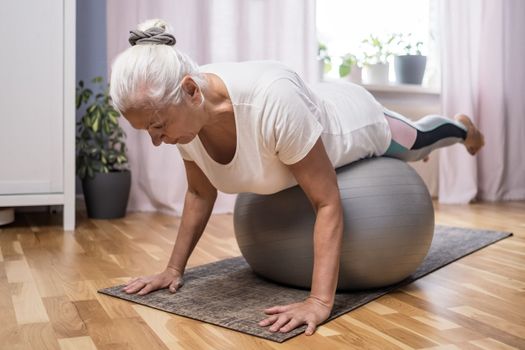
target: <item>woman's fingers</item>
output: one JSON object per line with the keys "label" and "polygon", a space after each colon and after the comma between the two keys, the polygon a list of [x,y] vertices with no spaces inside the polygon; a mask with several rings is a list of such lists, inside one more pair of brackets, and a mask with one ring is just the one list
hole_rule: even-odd
{"label": "woman's fingers", "polygon": [[182,283],[179,281],[175,281],[171,283],[169,287],[169,291],[172,293],[175,293],[178,289],[178,288],[182,286]]}
{"label": "woman's fingers", "polygon": [[123,288],[127,288],[134,284],[135,283],[140,279],[137,278],[135,278],[127,282]]}
{"label": "woman's fingers", "polygon": [[153,286],[151,282],[149,283],[148,283],[136,294],[141,295],[145,295],[152,291],[157,289],[157,288]]}
{"label": "woman's fingers", "polygon": [[310,322],[307,322],[307,327],[305,331],[305,334],[309,336],[310,335],[311,335],[315,332],[316,328],[316,324],[312,321],[308,321]]}
{"label": "woman's fingers", "polygon": [[127,282],[125,286],[121,290],[129,294],[137,293],[137,291],[139,295],[144,295],[156,290],[164,288],[168,288],[170,292],[174,293],[176,291],[183,285],[182,274],[177,275],[173,271],[169,270],[165,270],[160,273],[155,275],[138,277],[134,278]]}
{"label": "woman's fingers", "polygon": [[273,315],[259,322],[259,325],[265,327],[272,324],[277,320],[279,316],[275,315]]}
{"label": "woman's fingers", "polygon": [[296,328],[300,325],[305,323],[304,321],[300,321],[300,320],[296,318],[292,318],[291,320],[278,330],[281,332],[285,333],[290,331]]}
{"label": "woman's fingers", "polygon": [[138,277],[136,277],[129,280],[129,281],[124,284],[127,286],[136,281],[140,278]]}
{"label": "woman's fingers", "polygon": [[291,305],[278,305],[280,306],[275,306],[264,310],[265,313],[268,314],[273,314],[282,313],[287,311],[293,306]]}
{"label": "woman's fingers", "polygon": [[131,294],[135,293],[141,289],[143,288],[146,283],[139,280],[136,281],[123,289],[126,293]]}
{"label": "woman's fingers", "polygon": [[266,326],[270,325],[269,331],[274,332],[279,331],[283,333],[286,333],[291,331],[302,325],[306,324],[305,335],[313,335],[317,326],[329,317],[330,309],[324,304],[307,299],[303,302],[282,306],[276,306],[265,310],[266,313],[272,315],[259,323],[260,326]]}
{"label": "woman's fingers", "polygon": [[290,316],[289,316],[285,314],[281,314],[275,322],[269,329],[269,331],[274,332],[278,331],[280,328],[290,320]]}

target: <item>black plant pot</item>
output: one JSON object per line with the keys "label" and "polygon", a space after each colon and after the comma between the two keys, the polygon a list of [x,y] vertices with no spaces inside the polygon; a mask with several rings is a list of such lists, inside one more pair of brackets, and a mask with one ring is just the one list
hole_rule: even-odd
{"label": "black plant pot", "polygon": [[404,55],[400,56],[395,56],[394,63],[395,72],[396,76],[396,82],[403,84],[421,84],[424,76],[426,65],[426,56],[420,55]]}
{"label": "black plant pot", "polygon": [[129,196],[131,181],[131,172],[127,171],[122,171],[106,173],[96,173],[94,178],[86,178],[82,180],[82,185],[87,211],[88,217],[96,219],[109,219],[120,218],[125,216]]}

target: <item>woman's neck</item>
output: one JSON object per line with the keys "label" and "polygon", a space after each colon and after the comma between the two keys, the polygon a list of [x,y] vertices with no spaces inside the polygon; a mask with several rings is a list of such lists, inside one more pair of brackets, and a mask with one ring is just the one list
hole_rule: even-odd
{"label": "woman's neck", "polygon": [[206,73],[207,85],[203,92],[205,100],[205,109],[209,116],[207,124],[213,124],[220,123],[223,118],[233,116],[233,107],[231,99],[225,86],[221,79],[214,74]]}

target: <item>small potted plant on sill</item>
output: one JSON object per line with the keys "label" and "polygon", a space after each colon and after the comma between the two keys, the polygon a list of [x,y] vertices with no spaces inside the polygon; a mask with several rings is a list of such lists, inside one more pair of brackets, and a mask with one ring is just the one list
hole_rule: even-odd
{"label": "small potted plant on sill", "polygon": [[318,46],[318,58],[317,56],[318,63],[318,67],[319,81],[323,81],[324,77],[324,74],[328,73],[331,70],[332,66],[331,58],[329,54],[328,53],[327,47],[324,43],[319,43]]}
{"label": "small potted plant on sill", "polygon": [[396,82],[400,84],[416,84],[420,85],[422,83],[426,67],[427,57],[422,54],[421,49],[423,44],[420,40],[414,44],[411,37],[411,33],[405,36],[401,34],[399,37],[398,45],[403,47],[403,54],[394,56],[394,66],[396,78]]}
{"label": "small potted plant on sill", "polygon": [[77,174],[81,179],[88,217],[99,219],[109,219],[123,217],[126,211],[131,182],[131,174],[128,168],[125,141],[125,134],[118,122],[119,113],[112,106],[108,87],[100,76],[91,81],[99,89],[96,93],[85,86],[83,81],[79,81],[76,90],[76,105],[77,109],[85,108],[85,112],[77,124],[76,146],[77,150],[76,165]]}
{"label": "small potted plant on sill", "polygon": [[349,80],[355,83],[362,83],[362,69],[360,61],[357,56],[350,53],[348,53],[341,57],[342,62],[339,67],[339,75],[341,78],[348,77]]}
{"label": "small potted plant on sill", "polygon": [[389,58],[393,55],[389,47],[396,37],[394,33],[384,40],[382,40],[377,36],[371,34],[369,37],[363,40],[361,44],[364,44],[363,79],[366,84],[389,84]]}

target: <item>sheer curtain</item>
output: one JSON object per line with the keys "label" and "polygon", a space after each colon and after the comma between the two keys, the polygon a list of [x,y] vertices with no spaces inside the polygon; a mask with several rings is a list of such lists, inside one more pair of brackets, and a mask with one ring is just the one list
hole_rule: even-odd
{"label": "sheer curtain", "polygon": [[[130,45],[127,41],[129,30],[134,29],[138,23],[150,18],[162,18],[172,25],[177,41],[177,46],[200,64],[224,61],[237,61],[257,59],[273,59],[281,61],[293,68],[307,81],[314,81],[317,75],[317,65],[316,61],[317,43],[315,28],[315,0],[160,0],[156,1],[138,0],[109,0],[107,4],[107,29],[108,61],[110,65],[116,55]],[[182,160],[175,146],[163,145],[157,148],[153,146],[147,133],[133,130],[124,119],[122,125],[127,134],[127,144],[132,176],[132,185],[128,210],[133,211],[159,211],[176,215],[181,213],[187,184]],[[214,209],[214,213],[232,212],[235,196],[220,193]]]}
{"label": "sheer curtain", "polygon": [[442,38],[443,100],[444,114],[450,116],[462,112],[471,115],[485,135],[486,145],[476,157],[471,157],[460,144],[440,151],[440,170],[439,201],[446,203],[467,203],[475,199],[494,201],[499,200],[516,200],[525,199],[525,66],[523,62],[525,55],[525,0],[441,0],[439,5]]}

